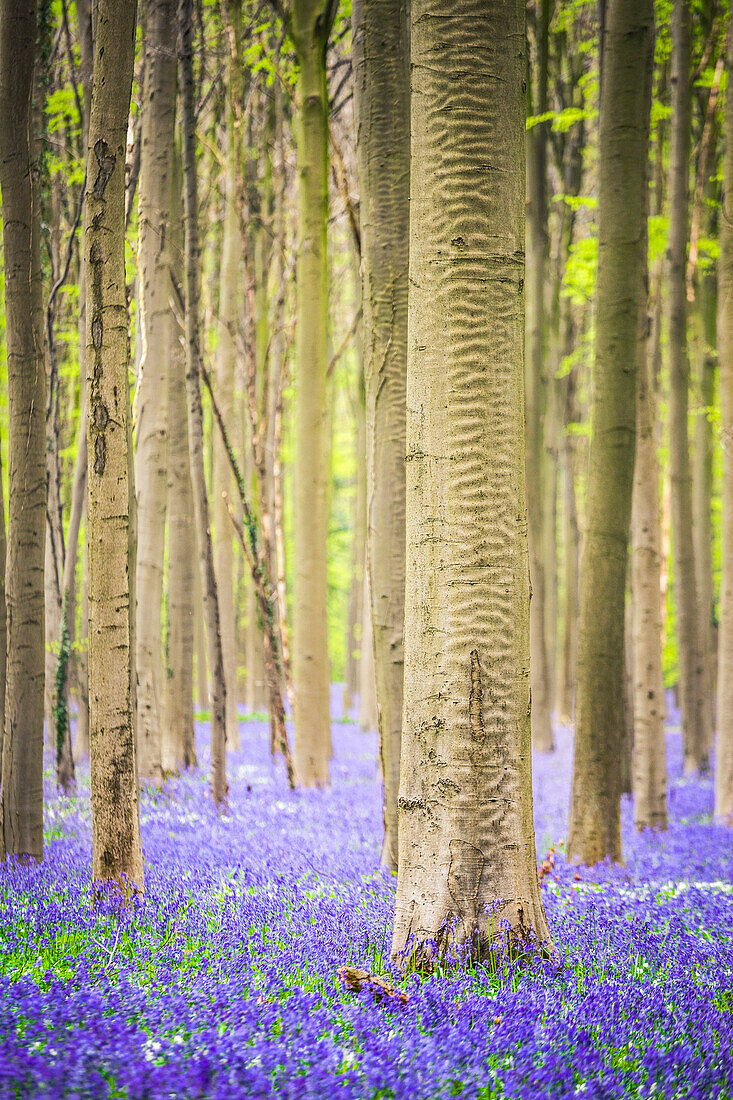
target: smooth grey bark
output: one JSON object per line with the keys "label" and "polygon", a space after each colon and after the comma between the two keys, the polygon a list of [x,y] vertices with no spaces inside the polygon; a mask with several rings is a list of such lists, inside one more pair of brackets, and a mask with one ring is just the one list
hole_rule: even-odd
{"label": "smooth grey bark", "polygon": [[298,783],[304,786],[326,786],[329,782],[330,736],[327,619],[327,530],[328,526],[326,440],[327,416],[326,386],[328,307],[328,95],[326,73],[326,52],[336,5],[328,0],[293,0],[289,29],[298,59],[297,108],[298,206],[298,240],[296,294],[296,385],[294,414],[295,460],[293,470],[294,605],[293,612],[292,663],[294,698],[294,764]]}
{"label": "smooth grey bark", "polygon": [[672,109],[669,170],[668,312],[668,335],[670,386],[669,408],[671,508],[674,573],[674,592],[685,773],[707,768],[709,730],[706,726],[706,672],[700,642],[700,626],[693,539],[692,488],[688,431],[689,391],[689,366],[687,336],[687,294],[686,275],[689,220],[689,172],[691,129],[690,0],[674,0],[672,19],[672,68],[671,75]]}
{"label": "smooth grey bark", "polygon": [[9,421],[8,520],[5,590],[7,613],[7,660],[0,816],[0,859],[9,854],[40,860],[43,854],[43,803],[42,770],[45,669],[44,574],[46,511],[45,418],[46,386],[43,340],[40,252],[40,215],[33,185],[33,134],[32,101],[37,29],[35,0],[20,4],[4,0],[0,8],[0,186],[2,197]]}
{"label": "smooth grey bark", "polygon": [[[240,131],[235,119],[234,101],[239,77],[236,56],[232,50],[225,109],[227,144],[224,165],[224,188],[223,235],[221,247],[217,363],[217,399],[227,430],[231,432],[235,423],[235,370],[237,358],[236,337],[242,309],[242,267],[238,187],[241,183],[240,148],[241,144]],[[219,600],[224,668],[227,691],[227,742],[230,749],[238,749],[240,745],[237,705],[238,693],[238,663],[235,604],[233,528],[223,493],[232,501],[236,492],[225,448],[216,434],[213,440],[213,484],[216,488],[211,506],[214,529],[214,562]],[[235,35],[241,19],[240,4],[230,4],[230,24]]]}
{"label": "smooth grey bark", "polygon": [[[721,415],[721,441],[723,458],[722,499],[722,559],[721,564],[717,704],[718,727],[717,732],[714,812],[717,819],[733,826],[733,222],[730,217],[733,206],[733,89],[729,81],[726,94],[725,117],[725,144],[722,218],[720,229],[721,255],[719,273],[718,342]],[[733,35],[728,35],[728,73],[733,72]]]}
{"label": "smooth grey bark", "polygon": [[224,672],[218,597],[215,573],[204,462],[203,415],[200,388],[201,356],[199,338],[199,244],[193,56],[193,0],[179,0],[180,72],[182,90],[185,256],[185,320],[186,384],[191,477],[206,631],[206,647],[211,676],[211,792],[217,807],[225,804],[228,791],[226,772],[226,721],[227,693]]}
{"label": "smooth grey bark", "polygon": [[168,476],[168,378],[172,336],[172,313],[170,303],[170,229],[176,93],[176,0],[148,0],[144,36],[144,76],[141,107],[138,241],[139,328],[143,340],[136,387],[135,462],[137,521],[136,604],[136,666],[138,761],[140,776],[161,782],[166,685],[162,645],[163,578]]}
{"label": "smooth grey bark", "polygon": [[595,355],[593,369],[593,398],[586,512],[587,520],[581,567],[575,747],[567,855],[573,860],[591,865],[607,857],[619,862],[622,858],[619,804],[619,767],[624,689],[624,614],[636,427],[636,370],[639,305],[643,292],[643,255],[646,244],[646,191],[654,22],[652,0],[609,0],[603,37],[603,77],[601,82],[598,252]]}
{"label": "smooth grey bark", "polygon": [[353,57],[357,120],[357,150],[359,167],[364,366],[367,441],[367,556],[381,760],[384,787],[382,864],[397,871],[397,801],[399,784],[404,658],[405,526],[405,451],[410,142],[410,116],[407,6],[404,0],[357,0],[353,7]]}
{"label": "smooth grey bark", "polygon": [[[549,474],[543,430],[547,403],[545,297],[548,248],[547,207],[547,123],[531,127],[527,137],[527,171],[528,193],[527,220],[527,345],[525,393],[527,446],[526,453],[531,593],[530,625],[531,645],[530,675],[532,686],[532,739],[535,750],[546,752],[554,748],[551,720],[551,670],[548,652],[546,622],[549,582],[546,572],[548,558],[547,541],[556,535],[549,527],[546,484]],[[540,0],[538,10],[536,115],[545,113],[548,105],[548,29],[550,14],[550,0]]]}
{"label": "smooth grey bark", "polygon": [[[175,317],[173,324],[171,356],[168,373],[169,437],[168,456],[168,569],[167,584],[168,652],[166,721],[163,739],[163,766],[167,772],[196,766],[193,708],[193,666],[196,601],[196,537],[191,479],[186,396],[184,334],[180,322]],[[179,287],[183,281],[183,237],[180,151],[175,149],[173,163],[170,237],[171,265]]]}

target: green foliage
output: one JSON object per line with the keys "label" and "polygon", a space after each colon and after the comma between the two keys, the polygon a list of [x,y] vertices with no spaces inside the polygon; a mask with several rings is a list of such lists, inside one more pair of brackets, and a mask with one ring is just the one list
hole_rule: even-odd
{"label": "green foliage", "polygon": [[598,246],[597,238],[593,235],[579,239],[572,245],[563,277],[562,294],[570,299],[573,305],[581,306],[592,302],[595,293]]}
{"label": "green foliage", "polygon": [[598,203],[597,197],[592,196],[572,195],[558,193],[553,196],[553,202],[562,202],[569,207],[571,211],[576,212],[582,209],[596,210]]}
{"label": "green foliage", "polygon": [[592,332],[588,331],[582,334],[569,354],[561,358],[555,377],[559,380],[589,363],[593,351]]}
{"label": "green foliage", "polygon": [[669,231],[669,217],[658,215],[653,215],[648,218],[648,260],[650,268],[664,255],[667,246],[667,242]]}
{"label": "green foliage", "polygon": [[592,108],[568,107],[560,111],[548,111],[541,114],[527,117],[526,129],[530,130],[540,124],[551,121],[552,132],[565,133],[580,122],[597,118],[598,112]]}

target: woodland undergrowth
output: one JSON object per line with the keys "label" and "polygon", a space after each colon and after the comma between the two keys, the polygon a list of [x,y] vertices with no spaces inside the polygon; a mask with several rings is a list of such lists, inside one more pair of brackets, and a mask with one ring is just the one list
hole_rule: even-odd
{"label": "woodland undergrowth", "polygon": [[[289,792],[283,766],[269,761],[267,724],[259,718],[241,723],[243,750],[231,757],[229,810],[218,816],[208,796],[208,729],[197,726],[200,769],[145,792],[140,806],[147,893],[122,910],[114,898],[92,899],[88,768],[80,767],[74,796],[56,795],[50,757],[46,774],[45,862],[36,868],[9,865],[0,878],[0,1096],[125,1098],[346,1097],[392,1098],[477,1097],[731,1097],[733,1088],[733,836],[711,822],[712,780],[682,777],[679,731],[669,728],[670,826],[667,834],[634,834],[630,803],[623,804],[625,867],[571,868],[562,857],[571,764],[571,734],[560,727],[557,752],[534,760],[535,818],[543,894],[556,951],[555,960],[491,971],[488,967],[401,977],[388,966],[395,884],[379,867],[381,795],[376,775],[376,738],[348,722],[334,722],[333,786],[329,791]],[[345,982],[344,967],[376,974],[382,982]]]}

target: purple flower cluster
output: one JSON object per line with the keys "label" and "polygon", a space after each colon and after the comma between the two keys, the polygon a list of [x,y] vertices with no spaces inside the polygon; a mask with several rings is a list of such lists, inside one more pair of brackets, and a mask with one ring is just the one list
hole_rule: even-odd
{"label": "purple flower cluster", "polygon": [[[555,846],[554,866],[542,886],[558,959],[493,974],[484,969],[401,979],[387,973],[395,883],[378,869],[381,817],[375,739],[349,724],[335,723],[331,790],[289,793],[281,765],[270,763],[266,723],[242,724],[243,751],[230,757],[230,812],[219,818],[208,797],[206,730],[198,730],[200,770],[143,795],[142,827],[147,894],[124,911],[113,901],[92,905],[88,773],[80,776],[78,798],[58,799],[47,777],[46,860],[38,869],[10,865],[0,877],[0,1097],[169,1098],[305,1097],[432,1098],[443,1097],[731,1097],[733,1090],[733,834],[711,823],[711,781],[681,778],[679,734],[668,734],[671,826],[666,835],[634,834],[630,805],[624,805],[625,867],[573,868],[562,859],[571,759],[571,737],[559,729],[557,752],[533,762],[538,858]],[[407,1002],[348,989],[337,973],[344,965],[382,974],[408,994]]]}

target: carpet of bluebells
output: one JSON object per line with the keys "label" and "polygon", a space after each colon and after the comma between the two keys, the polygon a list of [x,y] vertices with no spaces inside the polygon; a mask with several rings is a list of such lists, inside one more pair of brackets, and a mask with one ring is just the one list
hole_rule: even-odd
{"label": "carpet of bluebells", "polygon": [[634,834],[630,804],[623,807],[626,866],[578,870],[565,864],[561,842],[566,828],[572,746],[570,733],[557,730],[557,752],[533,762],[538,859],[555,847],[554,866],[541,885],[558,957],[498,972],[486,969],[389,979],[407,994],[406,1001],[347,989],[337,971],[347,965],[387,975],[395,883],[378,868],[382,798],[375,768],[376,739],[349,722],[334,722],[331,790],[289,793],[281,765],[269,762],[267,723],[251,719],[241,723],[242,751],[230,756],[230,810],[219,818],[208,796],[206,727],[197,729],[200,769],[143,795],[141,812],[147,888],[144,898],[123,910],[112,899],[93,907],[90,880],[91,843],[87,770],[80,769],[77,797],[57,797],[49,768],[46,777],[45,863],[37,868],[9,866],[0,878],[0,1097],[178,1098],[301,1097],[435,1098],[440,1097],[733,1097],[733,831],[711,824],[712,781],[682,778],[679,732],[668,732],[671,825],[666,835]]}

